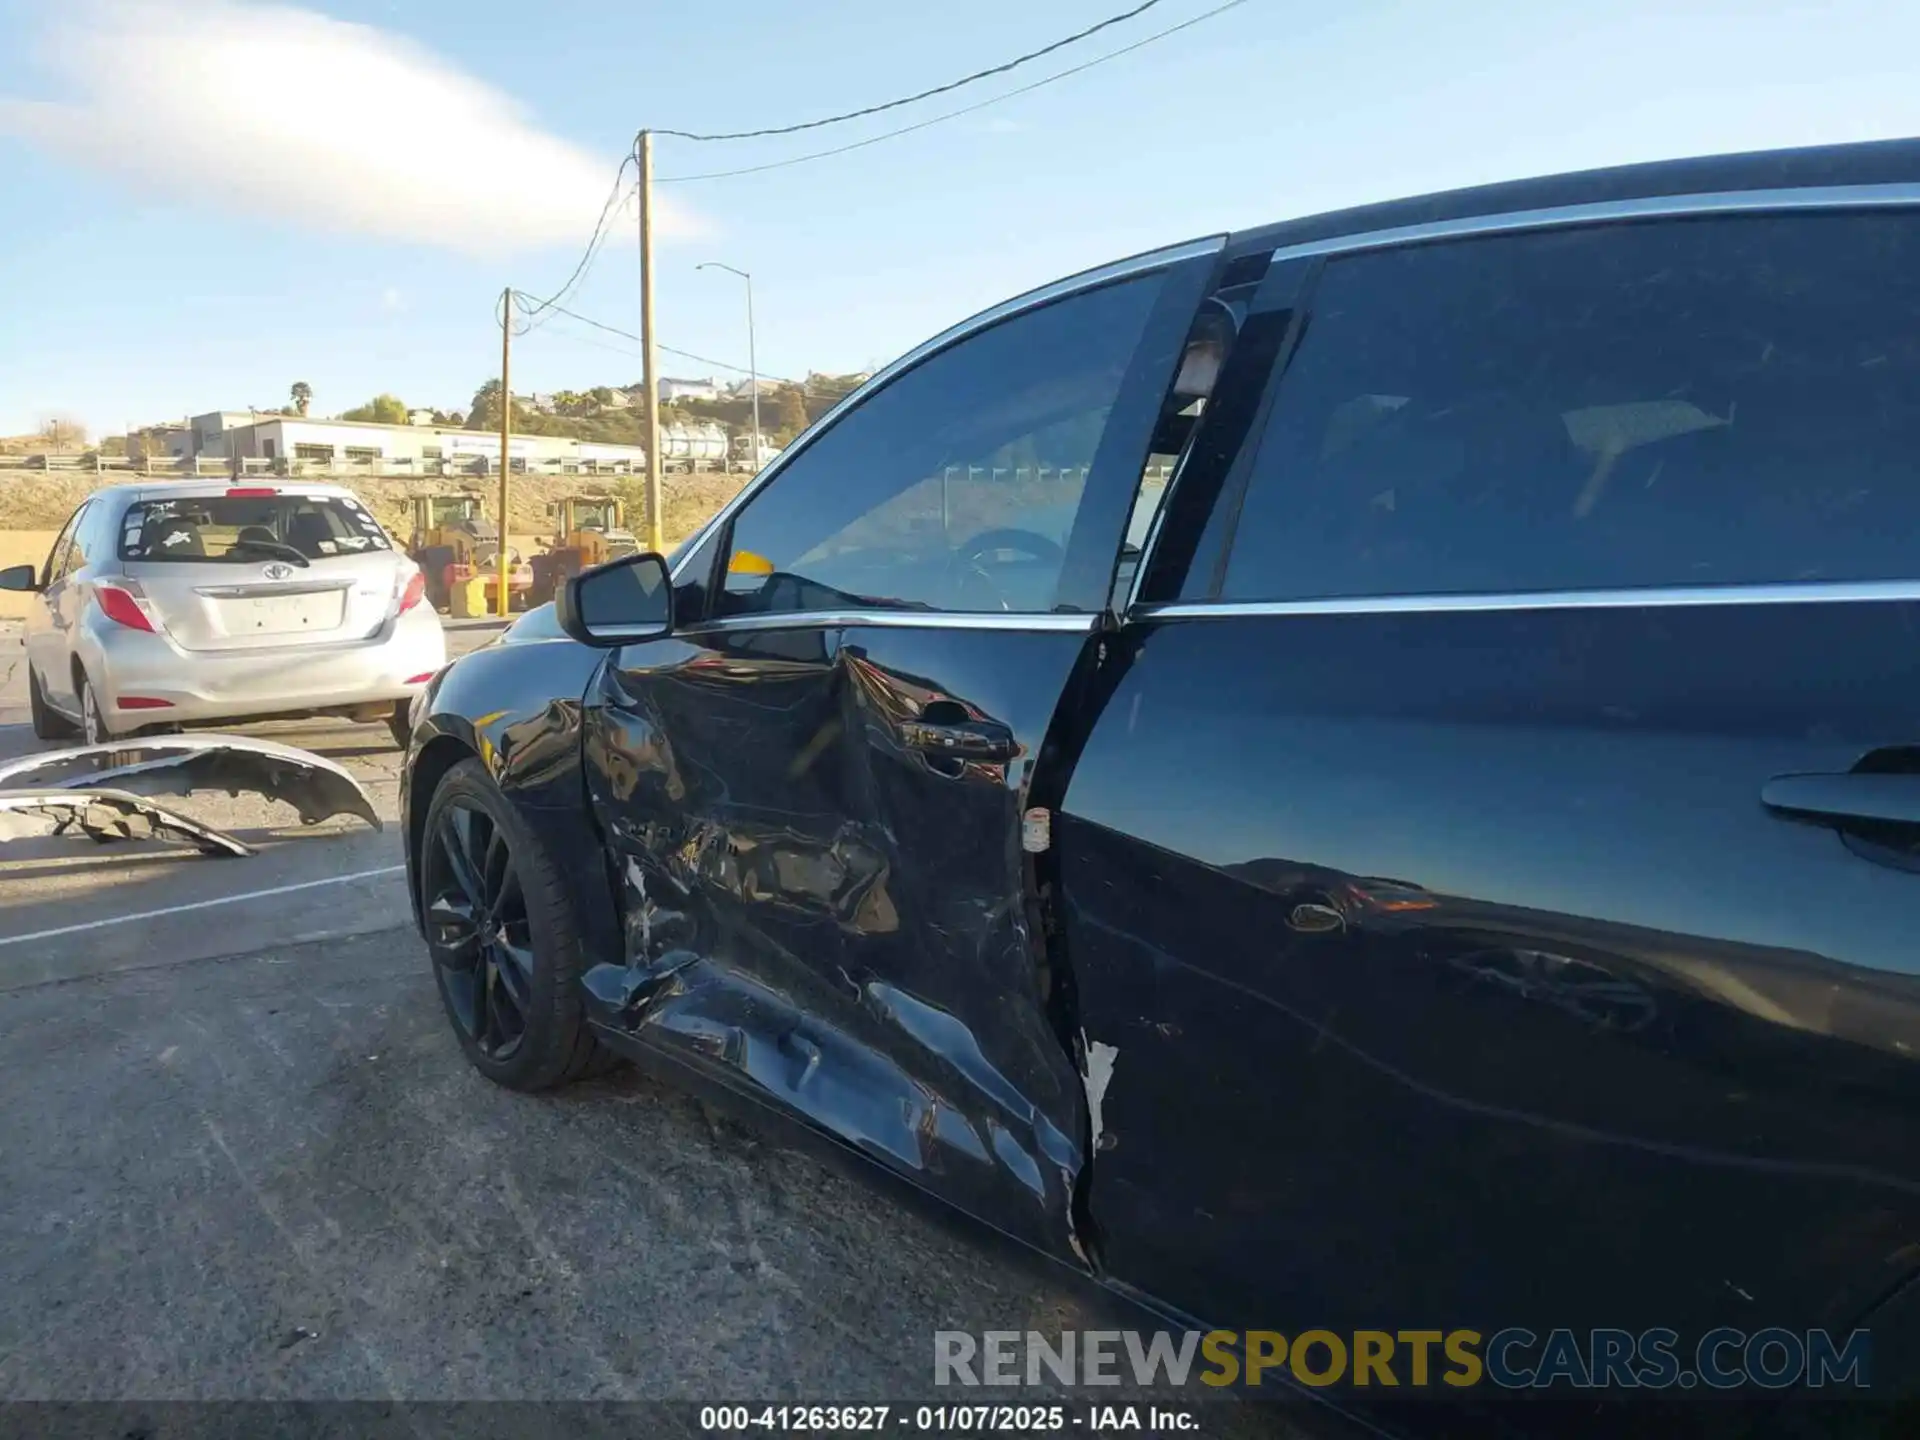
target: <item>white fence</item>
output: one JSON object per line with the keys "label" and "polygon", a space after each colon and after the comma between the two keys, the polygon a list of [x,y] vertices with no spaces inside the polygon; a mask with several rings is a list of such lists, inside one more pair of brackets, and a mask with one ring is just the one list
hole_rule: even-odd
{"label": "white fence", "polygon": [[[325,478],[396,478],[497,474],[497,457],[486,455],[417,460],[406,457],[319,460],[194,457],[132,458],[89,454],[78,456],[0,456],[0,470],[135,476],[219,478],[232,475]],[[1090,467],[1013,467],[947,466],[941,478],[948,482],[962,481],[1084,483]],[[644,462],[555,457],[532,459],[514,456],[511,461],[513,474],[626,476],[644,474]],[[666,473],[736,473],[752,471],[750,456],[722,463],[701,458],[677,459],[669,454],[662,462]],[[1149,466],[1144,477],[1147,484],[1166,484],[1171,467]]]}
{"label": "white fence", "polygon": [[[417,460],[407,457],[320,460],[201,457],[133,457],[90,455],[78,456],[0,456],[0,470],[133,477],[303,477],[317,479],[392,478],[498,474],[498,456],[479,455]],[[645,474],[644,462],[563,457],[543,458],[512,457],[513,474],[626,476]],[[701,458],[677,459],[670,455],[663,459],[664,473],[744,473],[752,470],[751,461],[723,462]]]}

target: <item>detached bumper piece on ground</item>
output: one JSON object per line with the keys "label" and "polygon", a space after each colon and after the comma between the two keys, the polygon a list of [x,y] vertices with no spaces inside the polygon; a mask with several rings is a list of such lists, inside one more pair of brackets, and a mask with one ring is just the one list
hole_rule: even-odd
{"label": "detached bumper piece on ground", "polygon": [[212,857],[246,857],[257,853],[245,843],[141,797],[111,789],[41,789],[0,793],[0,841],[43,835],[64,836],[81,835],[103,844],[134,840],[164,840],[189,845]]}
{"label": "detached bumper piece on ground", "polygon": [[350,772],[318,754],[267,741],[216,734],[139,739],[30,757],[0,767],[0,841],[49,832],[41,827],[25,831],[8,816],[29,816],[52,822],[52,835],[85,835],[101,843],[153,838],[187,843],[210,855],[245,856],[255,852],[239,840],[153,803],[149,797],[198,793],[253,794],[292,805],[308,826],[342,814],[358,816],[378,831],[383,825],[366,791]]}

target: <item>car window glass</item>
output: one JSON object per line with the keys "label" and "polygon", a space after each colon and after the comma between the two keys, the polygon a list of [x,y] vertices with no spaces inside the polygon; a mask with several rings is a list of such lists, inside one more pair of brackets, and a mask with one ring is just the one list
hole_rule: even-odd
{"label": "car window glass", "polygon": [[86,513],[74,530],[72,553],[68,561],[69,573],[86,566],[99,564],[111,556],[112,552],[109,509],[106,502],[97,499],[89,505]]}
{"label": "car window glass", "polygon": [[[204,496],[145,501],[129,508],[120,527],[119,552],[121,559],[150,563],[187,561],[258,564],[293,555],[311,561],[391,550],[391,541],[374,517],[353,497],[266,494]],[[491,545],[477,558],[482,564],[498,552]]]}
{"label": "car window glass", "polygon": [[1237,337],[1238,318],[1233,308],[1217,295],[1206,302],[1195,317],[1150,444],[1150,452],[1140,479],[1122,541],[1113,590],[1113,604],[1122,606],[1131,593],[1136,572],[1171,481],[1195,439],[1227,357]]}
{"label": "car window glass", "polygon": [[[1159,448],[1158,439],[1154,452],[1150,454],[1140,480],[1123,538],[1113,589],[1113,604],[1123,605],[1132,588],[1135,574],[1151,533],[1153,522],[1163,500],[1180,458],[1179,450]],[[1192,407],[1196,413],[1205,403],[1196,400]]]}
{"label": "car window glass", "polygon": [[90,521],[99,512],[99,501],[90,501],[78,515],[68,542],[58,564],[55,578],[62,579],[70,577],[84,562],[81,549],[81,539]]}
{"label": "car window glass", "polygon": [[1221,594],[1235,600],[1902,578],[1916,573],[1912,542],[1920,515],[1920,216],[1882,214],[1687,219],[1462,241],[1367,254],[1330,262],[1280,390],[1246,496]]}
{"label": "car window glass", "polygon": [[43,588],[64,577],[67,572],[66,565],[76,527],[92,507],[92,502],[86,502],[71,516],[56,538],[48,553],[41,580]]}
{"label": "car window glass", "polygon": [[735,519],[721,614],[787,612],[873,606],[952,611],[1044,612],[1051,608],[1089,467],[1162,280],[1152,274],[1082,293],[1012,317],[951,346],[897,378],[811,442]]}

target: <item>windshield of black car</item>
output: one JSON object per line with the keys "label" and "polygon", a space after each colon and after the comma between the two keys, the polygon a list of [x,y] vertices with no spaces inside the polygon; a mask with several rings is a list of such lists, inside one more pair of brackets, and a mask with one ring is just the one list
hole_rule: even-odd
{"label": "windshield of black car", "polygon": [[121,526],[119,553],[121,560],[145,562],[254,563],[288,557],[289,550],[309,561],[392,550],[392,542],[372,515],[350,497],[280,494],[263,496],[212,496],[137,502],[128,509]]}

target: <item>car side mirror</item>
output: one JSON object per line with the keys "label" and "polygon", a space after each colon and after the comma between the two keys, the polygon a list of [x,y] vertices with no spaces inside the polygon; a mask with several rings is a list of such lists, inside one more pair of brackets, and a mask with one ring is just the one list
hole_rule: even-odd
{"label": "car side mirror", "polygon": [[665,558],[650,552],[620,558],[571,577],[555,599],[556,618],[563,632],[582,644],[609,649],[670,634],[673,626],[673,584]]}
{"label": "car side mirror", "polygon": [[37,593],[42,590],[39,580],[37,567],[29,564],[10,567],[0,571],[0,591]]}

